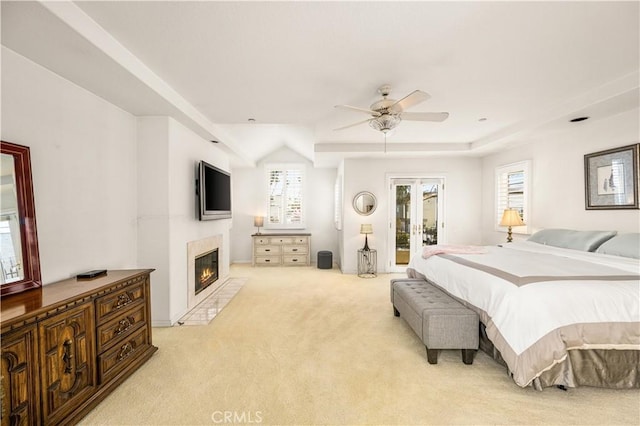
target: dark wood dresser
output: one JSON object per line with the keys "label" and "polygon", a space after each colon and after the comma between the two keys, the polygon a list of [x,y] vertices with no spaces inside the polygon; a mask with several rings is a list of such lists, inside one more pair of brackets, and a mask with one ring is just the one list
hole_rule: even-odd
{"label": "dark wood dresser", "polygon": [[150,306],[150,274],[154,269],[108,271],[106,275],[88,280],[68,279],[1,299],[1,421],[1,425],[75,424],[154,354],[157,348],[152,345]]}

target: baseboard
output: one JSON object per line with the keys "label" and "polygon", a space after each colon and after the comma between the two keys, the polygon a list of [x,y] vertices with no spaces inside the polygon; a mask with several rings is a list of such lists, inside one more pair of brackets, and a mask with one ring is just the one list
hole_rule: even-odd
{"label": "baseboard", "polygon": [[170,327],[173,325],[171,321],[169,320],[159,320],[153,321],[152,319],[152,324],[151,322],[152,327]]}

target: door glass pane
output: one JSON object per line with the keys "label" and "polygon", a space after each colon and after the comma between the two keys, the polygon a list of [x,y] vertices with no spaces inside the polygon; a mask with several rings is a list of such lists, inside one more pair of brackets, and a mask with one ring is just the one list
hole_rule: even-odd
{"label": "door glass pane", "polygon": [[396,246],[395,253],[396,265],[406,265],[409,263],[410,253],[411,210],[411,185],[396,185],[396,237],[395,235]]}
{"label": "door glass pane", "polygon": [[422,245],[433,245],[437,244],[438,216],[438,184],[422,184],[421,189],[423,218],[422,221]]}

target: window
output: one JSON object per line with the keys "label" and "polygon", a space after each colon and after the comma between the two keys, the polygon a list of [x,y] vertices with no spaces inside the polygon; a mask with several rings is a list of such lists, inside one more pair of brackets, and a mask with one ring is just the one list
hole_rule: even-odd
{"label": "window", "polygon": [[305,228],[304,199],[305,177],[305,169],[304,165],[296,164],[270,164],[266,166],[267,174],[268,193],[267,206],[267,214],[265,228],[278,229],[300,229]]}
{"label": "window", "polygon": [[[496,231],[505,231],[504,227],[499,226],[504,210],[509,208],[518,210],[525,224],[528,224],[529,212],[529,195],[530,161],[524,161],[503,166],[497,167],[495,176],[496,184],[496,206],[494,222]],[[524,234],[528,233],[528,225],[513,228],[513,232]]]}

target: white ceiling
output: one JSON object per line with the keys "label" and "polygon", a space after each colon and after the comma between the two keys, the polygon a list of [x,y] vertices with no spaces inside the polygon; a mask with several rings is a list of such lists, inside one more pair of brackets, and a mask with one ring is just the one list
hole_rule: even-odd
{"label": "white ceiling", "polygon": [[[340,158],[351,157],[438,155],[482,155],[567,123],[568,118],[585,114],[597,119],[639,106],[640,53],[640,2],[155,2],[2,2],[2,44],[137,115],[170,114],[208,139],[218,139],[233,156],[232,165],[249,165],[285,144],[321,166],[333,166]],[[383,135],[365,124],[337,132],[335,128],[366,119],[366,114],[335,109],[334,105],[347,104],[366,108],[379,98],[376,89],[385,82],[393,86],[392,98],[398,99],[417,89],[428,92],[432,98],[409,111],[448,111],[451,117],[443,123],[403,122],[388,136],[386,154],[383,148]]]}

